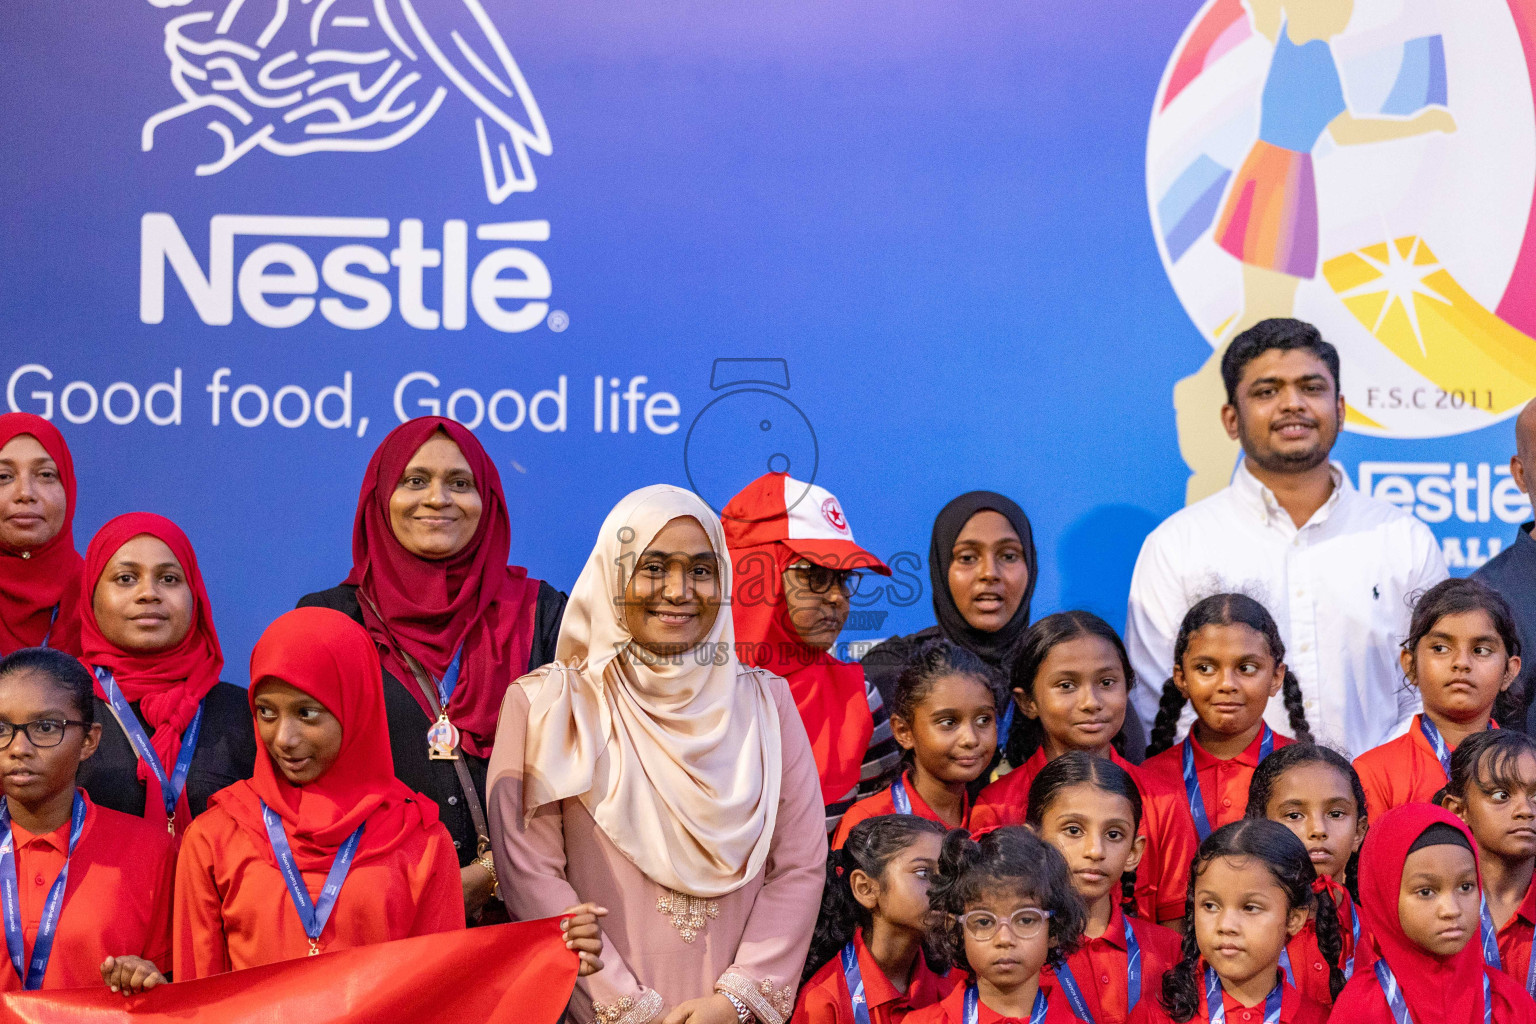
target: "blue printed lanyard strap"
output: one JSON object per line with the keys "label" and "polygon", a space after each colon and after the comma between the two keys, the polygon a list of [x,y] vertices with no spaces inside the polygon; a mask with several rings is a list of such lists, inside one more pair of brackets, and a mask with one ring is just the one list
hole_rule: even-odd
{"label": "blue printed lanyard strap", "polygon": [[[1390,1012],[1396,1024],[1416,1024],[1410,1014],[1400,986],[1385,959],[1378,959],[1374,965],[1374,971]],[[1491,986],[1485,969],[1482,981],[1484,1007],[1483,1014],[1483,1024],[1493,1024]]]}
{"label": "blue printed lanyard strap", "polygon": [[[1183,744],[1182,771],[1187,803],[1198,834],[1202,842],[1211,835],[1212,829],[1206,810],[1194,758],[1193,726]],[[1274,733],[1265,722],[1261,727],[1259,758],[1260,762],[1274,750]]]}
{"label": "blue printed lanyard strap", "polygon": [[4,832],[0,842],[0,899],[7,949],[11,963],[25,990],[36,990],[42,986],[62,911],[72,857],[84,828],[88,804],[77,788],[73,801],[66,859],[46,898],[30,960],[26,959],[20,909],[14,838],[7,801],[0,799],[0,829]]}
{"label": "blue printed lanyard strap", "polygon": [[[963,1009],[963,1024],[979,1024],[979,994],[975,983],[969,983],[965,990]],[[1037,991],[1030,1018],[1030,1024],[1044,1024],[1048,1010],[1048,998],[1042,988]]]}
{"label": "blue printed lanyard strap", "polygon": [[[1210,1024],[1226,1024],[1226,1015],[1223,992],[1218,976],[1212,968],[1207,967],[1205,973],[1205,982],[1208,1017]],[[1263,1024],[1279,1024],[1283,1001],[1283,982],[1278,981],[1266,997]]]}
{"label": "blue printed lanyard strap", "polygon": [[840,957],[845,980],[849,992],[854,1016],[855,1024],[870,1024],[870,1016],[867,1004],[866,990],[857,956],[855,944],[851,939],[841,950]]}
{"label": "blue printed lanyard strap", "polygon": [[361,824],[343,843],[336,853],[319,898],[312,901],[296,863],[281,818],[263,802],[262,813],[268,837],[293,903],[309,941],[309,956],[319,953],[318,941],[333,910],[350,869],[364,830]]}
{"label": "blue printed lanyard strap", "polygon": [[183,734],[180,749],[173,769],[169,777],[154,748],[151,741],[130,705],[116,684],[111,672],[101,667],[96,667],[95,674],[106,696],[108,705],[136,754],[149,768],[159,784],[167,818],[167,830],[173,834],[177,803],[185,789],[190,766],[194,757],[199,736],[204,707],[200,701],[196,714]]}
{"label": "blue printed lanyard strap", "polygon": [[[1123,917],[1125,945],[1127,956],[1127,991],[1128,1011],[1134,1010],[1142,997],[1142,956],[1129,917]],[[1068,964],[1064,961],[1055,971],[1058,984],[1066,997],[1075,1016],[1086,1024],[1094,1024],[1094,1019],[1085,997]]]}

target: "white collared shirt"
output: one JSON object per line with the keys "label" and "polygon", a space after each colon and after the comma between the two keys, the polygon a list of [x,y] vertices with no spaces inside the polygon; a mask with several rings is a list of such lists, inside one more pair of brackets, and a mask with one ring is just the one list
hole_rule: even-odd
{"label": "white collared shirt", "polygon": [[[1185,612],[1205,596],[1228,591],[1242,592],[1264,604],[1275,619],[1287,648],[1285,662],[1298,679],[1310,728],[1316,740],[1338,746],[1354,756],[1403,732],[1422,705],[1417,691],[1405,686],[1398,659],[1399,645],[1407,634],[1413,599],[1448,575],[1439,545],[1428,527],[1398,507],[1358,493],[1339,464],[1332,464],[1334,493],[1299,530],[1268,488],[1240,463],[1228,488],[1170,516],[1146,538],[1133,571],[1125,636],[1139,684],[1132,696],[1150,732],[1164,681],[1171,675],[1173,646]],[[1264,717],[1271,727],[1289,736],[1293,730],[1279,693],[1270,702]],[[1187,707],[1180,733],[1193,718]]]}

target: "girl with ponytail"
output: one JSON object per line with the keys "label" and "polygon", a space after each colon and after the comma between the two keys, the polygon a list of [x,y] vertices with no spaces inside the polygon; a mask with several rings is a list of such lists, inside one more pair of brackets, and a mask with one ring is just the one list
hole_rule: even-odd
{"label": "girl with ponytail", "polygon": [[[1295,741],[1277,733],[1264,720],[1272,697],[1281,695],[1294,739],[1312,741],[1297,680],[1284,663],[1285,649],[1274,619],[1259,601],[1238,593],[1221,593],[1201,600],[1187,611],[1175,642],[1172,675],[1165,683],[1143,770],[1155,779],[1184,793],[1202,841],[1216,828],[1243,818],[1253,772],[1266,755]],[[1187,737],[1175,746],[1174,740],[1186,702],[1192,705],[1195,718]]]}
{"label": "girl with ponytail", "polygon": [[[1324,1024],[1329,1010],[1303,993],[1282,968],[1286,945],[1316,912],[1320,946],[1336,953],[1341,939],[1327,892],[1314,891],[1316,876],[1305,845],[1285,826],[1263,819],[1247,819],[1218,828],[1204,841],[1190,870],[1181,960],[1163,975],[1160,998],[1150,1002],[1149,1024],[1259,1019],[1272,1024]],[[1344,973],[1335,966],[1330,971],[1330,987],[1335,994],[1345,986]]]}
{"label": "girl with ponytail", "polygon": [[861,990],[869,1024],[899,1024],[910,1012],[935,1003],[952,989],[955,982],[935,973],[932,966],[946,967],[945,958],[923,948],[929,911],[928,892],[946,830],[941,824],[913,815],[888,815],[866,819],[851,829],[842,848],[830,852],[821,908],[802,978],[803,985],[791,1020],[792,1024],[853,1024],[857,1021],[852,994]]}

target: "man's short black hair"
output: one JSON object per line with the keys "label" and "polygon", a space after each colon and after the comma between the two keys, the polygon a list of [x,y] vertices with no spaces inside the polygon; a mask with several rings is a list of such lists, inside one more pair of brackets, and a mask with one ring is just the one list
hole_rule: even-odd
{"label": "man's short black hair", "polygon": [[1267,351],[1305,349],[1322,361],[1331,373],[1336,394],[1340,393],[1340,362],[1337,349],[1323,338],[1315,326],[1304,321],[1290,318],[1271,318],[1259,322],[1233,339],[1222,359],[1221,370],[1228,404],[1236,406],[1236,393],[1246,366]]}

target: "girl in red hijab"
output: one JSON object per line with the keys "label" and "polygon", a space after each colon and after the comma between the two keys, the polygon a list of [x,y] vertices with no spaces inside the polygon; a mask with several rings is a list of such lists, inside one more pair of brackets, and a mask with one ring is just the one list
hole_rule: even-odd
{"label": "girl in red hijab", "polygon": [[76,479],[71,455],[61,433],[49,422],[31,413],[0,414],[0,656],[28,647],[47,646],[79,655],[79,620],[74,598],[84,563],[75,549],[72,526],[76,505]]}
{"label": "girl in red hijab", "polygon": [[103,724],[98,754],[81,765],[80,785],[101,806],[154,821],[179,834],[205,808],[212,793],[250,775],[256,758],[246,694],[240,687],[220,681],[223,659],[206,590],[192,545],[181,529],[163,516],[139,512],[118,516],[103,526],[89,545],[77,603],[81,625],[82,660],[93,669],[96,680],[96,720]]}
{"label": "girl in red hijab", "polygon": [[1536,1021],[1536,1005],[1519,984],[1498,970],[1485,967],[1478,939],[1480,886],[1473,837],[1464,824],[1449,811],[1420,802],[1397,806],[1372,823],[1361,852],[1359,878],[1362,909],[1379,960],[1372,970],[1357,970],[1336,1001],[1332,1019],[1357,1024],[1457,1024],[1529,1024]]}
{"label": "girl in red hijab", "polygon": [[867,685],[862,666],[836,660],[829,652],[849,613],[850,577],[865,569],[889,576],[890,570],[877,558],[856,543],[838,500],[824,489],[772,471],[749,484],[726,505],[721,517],[735,572],[732,612],[741,662],[769,670],[787,680],[815,755],[830,833],[856,800],[874,795],[901,755],[892,737],[888,711],[877,688]]}
{"label": "girl in red hijab", "polygon": [[367,627],[383,665],[384,702],[397,779],[432,800],[449,832],[463,872],[465,910],[474,920],[497,889],[484,821],[485,770],[496,733],[496,715],[510,682],[553,660],[566,595],[506,561],[513,539],[499,472],[474,435],[453,420],[432,416],[405,422],[390,432],[368,463],[352,529],[352,571],[343,585],[302,598],[298,606],[334,608]]}
{"label": "girl in red hijab", "polygon": [[[337,949],[462,928],[464,921],[457,857],[432,803],[394,778],[377,654],[367,632],[342,614],[326,609],[302,609],[284,614],[267,629],[252,652],[249,700],[262,750],[253,777],[222,790],[186,832],[177,871],[173,949],[174,977],[186,980]],[[303,877],[302,906],[285,881],[285,867]],[[322,890],[329,882],[340,887],[329,899]]]}

